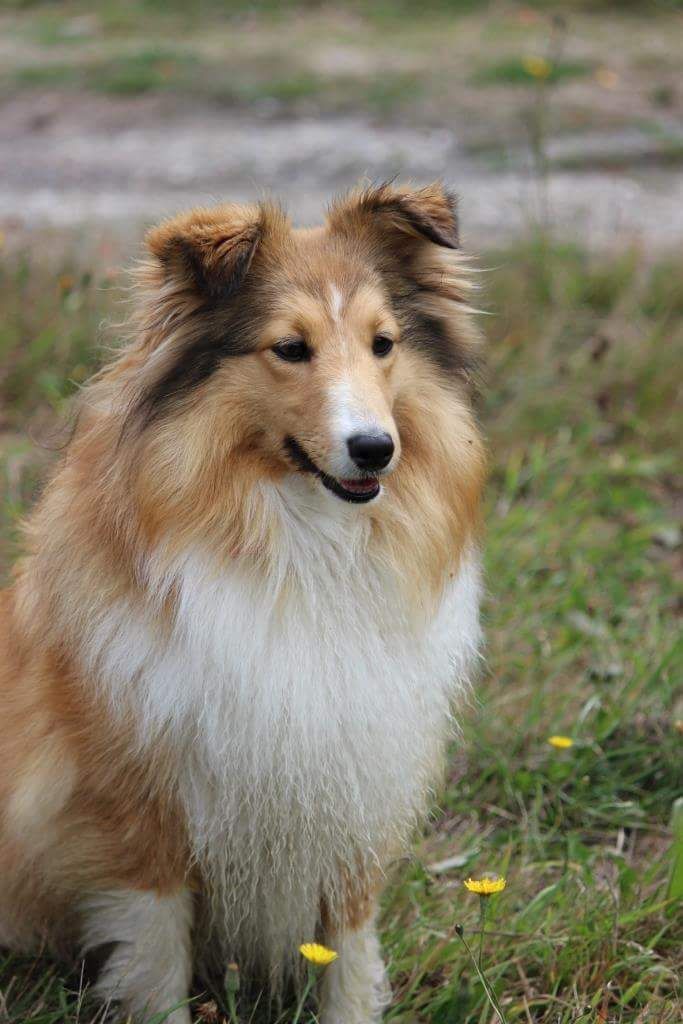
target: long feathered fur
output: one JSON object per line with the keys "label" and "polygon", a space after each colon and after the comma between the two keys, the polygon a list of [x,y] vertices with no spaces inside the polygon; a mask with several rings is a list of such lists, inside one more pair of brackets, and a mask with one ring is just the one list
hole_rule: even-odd
{"label": "long feathered fur", "polygon": [[[436,186],[416,192],[386,187],[337,203],[325,228],[295,233],[278,207],[223,207],[195,212],[154,229],[139,275],[140,293],[131,341],[85,390],[75,437],[26,528],[27,551],[12,588],[1,597],[0,740],[6,772],[0,782],[0,940],[24,943],[61,923],[76,936],[87,898],[124,888],[170,894],[187,885],[196,893],[200,916],[195,940],[203,958],[232,956],[277,986],[294,969],[297,943],[323,931],[341,932],[366,922],[385,868],[403,848],[438,779],[454,701],[465,684],[479,644],[477,526],[484,459],[469,400],[479,341],[471,322],[467,266],[457,252],[453,201]],[[330,395],[343,394],[364,353],[323,347],[314,383],[287,385],[263,338],[286,318],[341,338],[342,307],[350,325],[383,317],[400,332],[401,348],[392,369],[370,367],[361,384],[368,402],[394,429],[401,456],[378,501],[362,508],[337,500],[314,479],[296,472],[281,451],[281,437],[296,428],[317,461],[332,460]],[[28,915],[20,907],[28,891],[38,894]]]}

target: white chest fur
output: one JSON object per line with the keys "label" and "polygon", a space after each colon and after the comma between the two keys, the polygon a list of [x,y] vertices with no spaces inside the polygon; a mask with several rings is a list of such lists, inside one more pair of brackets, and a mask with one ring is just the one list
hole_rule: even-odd
{"label": "white chest fur", "polygon": [[272,493],[282,525],[281,556],[267,579],[239,567],[217,575],[208,558],[194,550],[153,584],[158,599],[173,586],[179,608],[173,636],[162,641],[140,615],[121,605],[98,628],[92,654],[114,706],[134,708],[142,745],[152,747],[159,734],[171,738],[178,752],[177,779],[197,860],[204,872],[213,910],[230,953],[275,964],[288,958],[299,942],[312,935],[323,894],[334,902],[345,868],[354,871],[404,841],[437,775],[452,703],[478,645],[479,572],[474,551],[464,559],[431,621],[418,626],[410,615],[396,573],[372,556],[368,520],[330,495],[309,500],[309,489],[295,494]]}

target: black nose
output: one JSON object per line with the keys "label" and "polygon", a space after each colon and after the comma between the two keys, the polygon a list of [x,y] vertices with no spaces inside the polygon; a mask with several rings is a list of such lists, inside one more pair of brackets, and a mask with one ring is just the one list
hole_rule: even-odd
{"label": "black nose", "polygon": [[388,465],[394,453],[394,442],[388,433],[380,434],[358,434],[349,438],[347,442],[349,453],[356,465],[361,469],[374,471],[382,469]]}

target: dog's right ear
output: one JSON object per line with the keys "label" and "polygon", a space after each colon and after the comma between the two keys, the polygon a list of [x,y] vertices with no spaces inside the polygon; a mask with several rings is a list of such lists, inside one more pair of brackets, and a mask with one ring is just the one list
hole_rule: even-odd
{"label": "dog's right ear", "polygon": [[138,352],[143,356],[154,354],[154,358],[139,360],[125,427],[147,424],[172,397],[186,392],[210,376],[224,357],[248,352],[252,339],[244,324],[236,324],[239,314],[228,300],[255,275],[258,257],[271,258],[289,239],[290,225],[283,211],[274,204],[243,205],[227,204],[187,211],[148,230],[145,240],[149,255],[134,270],[138,296],[135,318]]}
{"label": "dog's right ear", "polygon": [[171,219],[150,230],[146,237],[146,244],[166,279],[181,287],[197,292],[203,297],[213,301],[231,297],[242,284],[268,228],[269,216],[275,212],[262,205],[244,206],[227,204],[210,208],[199,208]]}

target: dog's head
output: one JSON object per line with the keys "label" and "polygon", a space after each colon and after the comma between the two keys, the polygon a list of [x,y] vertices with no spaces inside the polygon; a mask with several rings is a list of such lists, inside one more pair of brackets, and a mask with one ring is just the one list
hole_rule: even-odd
{"label": "dog's head", "polygon": [[166,452],[179,431],[192,435],[194,456],[201,461],[200,443],[209,451],[240,449],[263,474],[306,473],[339,499],[359,504],[371,502],[381,494],[381,481],[399,466],[409,426],[409,396],[434,377],[448,389],[468,374],[477,342],[464,312],[467,286],[458,255],[455,201],[439,183],[416,191],[386,185],[353,194],[333,204],[323,227],[295,230],[279,208],[269,204],[198,209],[154,228],[146,239],[151,257],[143,268],[143,281],[146,292],[129,424],[162,438]]}

